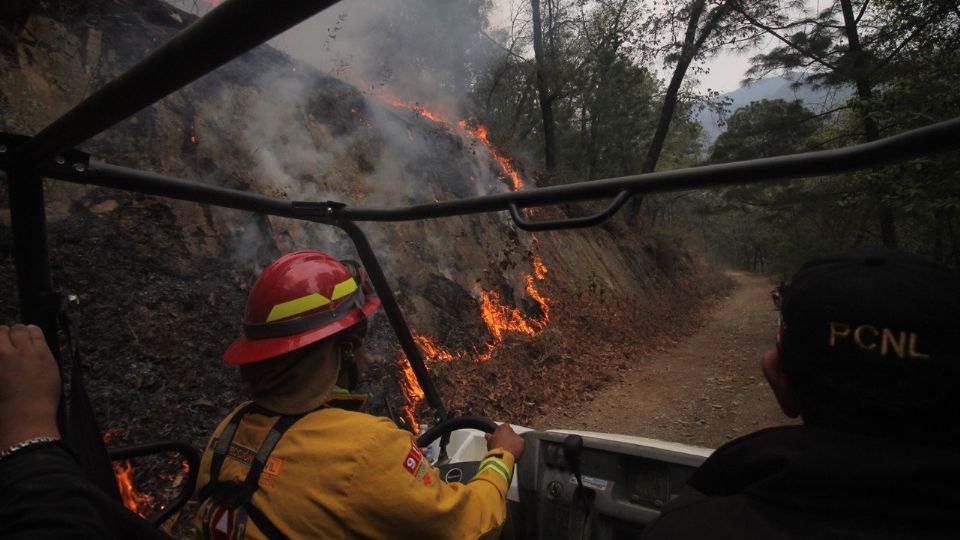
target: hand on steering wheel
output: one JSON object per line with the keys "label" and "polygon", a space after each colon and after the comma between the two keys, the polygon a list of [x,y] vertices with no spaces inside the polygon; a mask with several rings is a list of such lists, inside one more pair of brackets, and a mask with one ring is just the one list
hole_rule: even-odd
{"label": "hand on steering wheel", "polygon": [[437,424],[421,434],[417,439],[417,445],[422,448],[426,447],[443,436],[461,429],[475,429],[490,434],[497,430],[497,424],[488,418],[480,416],[461,416],[447,419]]}
{"label": "hand on steering wheel", "polygon": [[[514,432],[510,425],[505,423],[498,425],[488,418],[479,416],[462,416],[446,420],[427,430],[418,437],[417,444],[421,448],[426,447],[442,437],[460,429],[474,429],[486,432],[487,449],[501,448],[509,452],[517,459],[522,455],[524,448],[524,440]],[[479,466],[479,462],[440,463],[435,466],[440,470],[440,477],[448,482],[466,482],[475,475]]]}

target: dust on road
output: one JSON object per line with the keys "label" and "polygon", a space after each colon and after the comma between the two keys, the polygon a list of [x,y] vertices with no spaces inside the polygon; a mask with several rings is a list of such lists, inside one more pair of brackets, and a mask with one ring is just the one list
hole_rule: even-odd
{"label": "dust on road", "polygon": [[780,411],[760,371],[759,359],[774,343],[778,319],[769,294],[774,286],[767,276],[732,271],[727,274],[737,283],[729,297],[716,306],[699,331],[669,348],[659,347],[648,356],[639,359],[624,373],[623,380],[595,394],[594,399],[574,409],[566,408],[554,409],[533,423],[536,429],[561,428],[627,434],[710,447],[715,447],[755,430],[790,422]]}

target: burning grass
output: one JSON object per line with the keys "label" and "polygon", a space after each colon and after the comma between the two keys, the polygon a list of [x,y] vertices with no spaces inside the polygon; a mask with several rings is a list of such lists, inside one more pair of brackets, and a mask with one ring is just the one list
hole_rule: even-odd
{"label": "burning grass", "polygon": [[[548,268],[537,254],[531,256],[532,272],[524,277],[526,296],[538,303],[542,314],[538,317],[524,316],[519,309],[502,303],[499,295],[492,291],[483,291],[483,318],[493,338],[485,351],[451,355],[441,347],[421,345],[429,367],[447,408],[460,414],[479,414],[528,427],[552,410],[571,408],[582,402],[599,399],[603,388],[619,380],[625,372],[644,362],[650,351],[670,344],[695,330],[714,303],[729,286],[728,282],[705,279],[713,270],[693,264],[676,268],[669,282],[657,286],[658,294],[652,298],[606,290],[600,284],[573,294],[545,294],[551,291]],[[422,399],[407,403],[408,418],[415,418],[422,405]]]}
{"label": "burning grass", "polygon": [[[603,388],[619,380],[626,371],[643,362],[650,352],[694,331],[707,311],[700,297],[678,289],[654,304],[639,304],[639,299],[612,298],[598,299],[587,294],[566,302],[553,302],[551,306],[555,314],[549,327],[536,336],[514,334],[507,337],[485,363],[438,364],[433,372],[448,409],[463,414],[478,414],[517,424],[531,426],[543,415],[554,409],[565,409],[593,399],[602,399]],[[636,308],[625,313],[621,305],[634,303]],[[570,426],[548,426],[559,429]]]}
{"label": "burning grass", "polygon": [[[512,191],[518,191],[524,188],[524,183],[521,175],[510,158],[503,153],[490,141],[488,127],[476,122],[470,122],[464,119],[453,121],[428,104],[402,100],[384,86],[362,81],[358,81],[354,84],[363,91],[374,96],[385,103],[393,107],[410,111],[435,123],[440,127],[460,134],[487,149],[491,157],[500,167],[502,171],[501,179],[505,181]],[[408,128],[407,135],[412,141],[412,136]]]}
{"label": "burning grass", "polygon": [[[465,363],[479,364],[486,363],[495,355],[507,335],[520,335],[530,337],[540,334],[548,326],[550,306],[545,296],[537,290],[535,282],[545,280],[548,270],[540,258],[535,255],[530,258],[533,266],[532,273],[525,276],[525,291],[540,307],[543,317],[535,318],[524,315],[518,307],[512,307],[504,304],[498,292],[491,290],[483,290],[480,315],[493,340],[484,344],[484,351],[450,351],[435,343],[426,336],[414,334],[414,338],[424,357],[424,362],[428,369],[437,364],[450,363],[455,361],[472,360],[472,362],[458,362],[458,366]],[[401,375],[399,385],[406,401],[402,408],[402,415],[406,422],[415,432],[419,430],[417,412],[425,397],[407,358],[403,356],[397,362]]]}
{"label": "burning grass", "polygon": [[[148,518],[165,508],[168,503],[178,495],[182,485],[189,473],[189,463],[176,454],[170,454],[165,456],[159,455],[150,456],[138,461],[137,466],[129,459],[114,461],[112,465],[122,503],[126,508],[142,517]],[[124,436],[125,430],[119,427],[112,427],[104,431],[104,443],[108,446],[123,446],[119,443]],[[176,520],[172,519],[167,525],[171,527]]]}

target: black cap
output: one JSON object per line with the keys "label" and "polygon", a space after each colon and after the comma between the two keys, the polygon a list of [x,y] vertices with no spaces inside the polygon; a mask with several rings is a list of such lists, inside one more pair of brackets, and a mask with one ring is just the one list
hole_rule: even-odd
{"label": "black cap", "polygon": [[783,327],[782,355],[785,372],[798,397],[805,422],[873,425],[874,430],[887,430],[887,424],[898,417],[960,412],[955,394],[960,385],[960,274],[912,254],[879,246],[867,246],[806,263],[784,290],[781,308]]}

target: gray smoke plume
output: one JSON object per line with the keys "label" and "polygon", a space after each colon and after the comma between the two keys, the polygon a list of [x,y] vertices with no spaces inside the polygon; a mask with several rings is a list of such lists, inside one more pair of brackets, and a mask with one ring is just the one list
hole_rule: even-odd
{"label": "gray smoke plume", "polygon": [[473,81],[492,58],[494,52],[483,34],[490,2],[483,0],[347,0],[334,6],[274,40],[276,47],[337,77],[360,86],[364,82],[388,87],[395,95],[407,101],[419,101],[450,115],[462,116],[461,104]]}
{"label": "gray smoke plume", "polygon": [[[493,44],[482,34],[490,4],[484,0],[346,0],[272,40],[270,45],[358,88],[367,100],[363,107],[333,104],[363,117],[362,127],[334,131],[314,117],[314,99],[319,91],[313,76],[286,66],[261,74],[255,92],[225,97],[222,110],[241,110],[228,128],[236,133],[237,151],[252,158],[251,169],[259,191],[291,200],[321,201],[334,200],[362,206],[394,206],[481,195],[508,189],[488,150],[455,124],[469,114],[463,105],[476,77],[494,56]],[[241,235],[243,246],[236,249],[246,257],[263,252],[254,242],[274,242],[280,250],[331,242],[327,227],[269,218],[270,231]],[[388,105],[390,97],[437,112],[449,120],[439,125],[406,108]],[[204,4],[190,0],[171,2],[195,13],[204,11]],[[241,223],[239,229],[263,230],[263,224]],[[373,242],[389,258],[390,245],[382,246],[376,237]]]}

